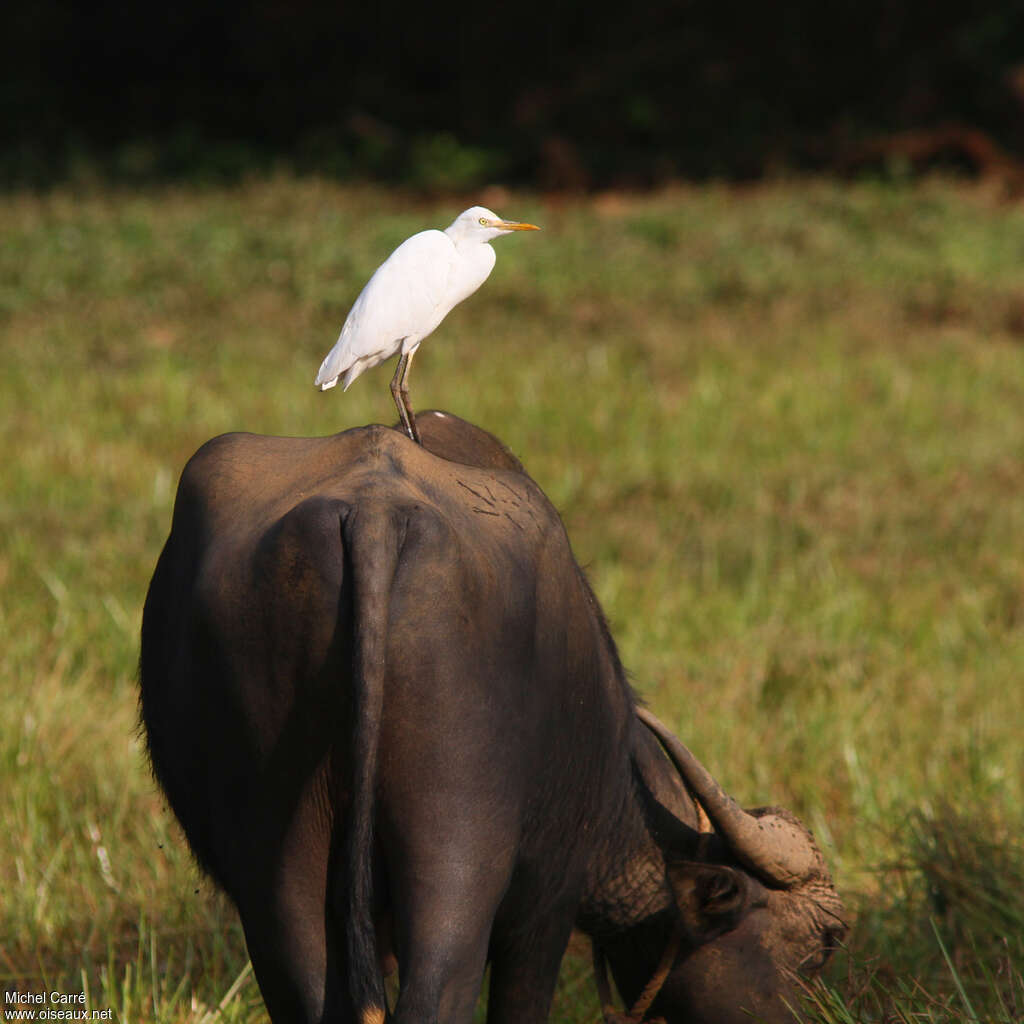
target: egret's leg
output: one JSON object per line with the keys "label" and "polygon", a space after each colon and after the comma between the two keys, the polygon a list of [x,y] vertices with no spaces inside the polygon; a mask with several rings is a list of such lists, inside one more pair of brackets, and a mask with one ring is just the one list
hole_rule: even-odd
{"label": "egret's leg", "polygon": [[408,363],[411,359],[410,354],[403,354],[400,358],[390,385],[391,392],[407,435],[419,444],[419,437],[411,411],[407,406],[406,402],[408,390],[405,384]]}
{"label": "egret's leg", "polygon": [[420,438],[415,420],[415,415],[410,402],[407,381],[415,352],[415,348],[402,357],[399,367],[396,371],[396,379],[400,370],[401,374],[398,391],[401,401],[402,418],[411,439],[421,445]]}

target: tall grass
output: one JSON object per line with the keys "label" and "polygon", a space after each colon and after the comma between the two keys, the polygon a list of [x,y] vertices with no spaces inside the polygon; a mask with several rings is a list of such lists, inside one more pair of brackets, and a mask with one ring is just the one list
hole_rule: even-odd
{"label": "tall grass", "polygon": [[[857,920],[848,953],[816,995],[822,1020],[1010,1020],[1021,1008],[1021,810],[1024,793],[1024,212],[943,181],[904,186],[800,181],[744,190],[714,187],[554,204],[531,195],[484,196],[503,213],[543,224],[541,235],[501,240],[495,275],[424,344],[412,383],[416,406],[449,408],[503,436],[559,507],[598,592],[637,686],[742,801],[786,803],[817,831]],[[79,991],[127,1021],[188,1021],[217,1011],[239,1022],[262,1017],[234,912],[197,874],[147,771],[135,725],[135,670],[141,601],[168,525],[177,473],[202,440],[227,429],[311,435],[395,417],[383,368],[345,393],[316,394],[311,379],[363,281],[395,243],[423,225],[444,225],[465,203],[417,205],[399,195],[280,178],[230,190],[105,191],[0,197],[0,795],[0,980],[6,988]],[[554,1020],[591,1020],[597,1012],[583,955],[567,957]]]}
{"label": "tall grass", "polygon": [[879,868],[890,885],[874,902],[861,906],[842,981],[808,986],[807,1003],[821,1024],[842,1024],[854,1021],[907,1022],[929,1021],[1009,1024],[1024,1019],[1024,852],[1017,835],[1004,832],[986,809],[958,810],[947,804],[932,812],[915,811],[901,827],[896,840],[901,859]]}

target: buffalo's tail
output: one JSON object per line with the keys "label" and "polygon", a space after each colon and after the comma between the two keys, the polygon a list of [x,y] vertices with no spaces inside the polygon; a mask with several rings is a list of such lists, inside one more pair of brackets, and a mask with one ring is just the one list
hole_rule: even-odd
{"label": "buffalo's tail", "polygon": [[350,508],[342,521],[342,537],[352,578],[354,643],[353,648],[353,727],[350,772],[351,799],[345,840],[346,892],[342,893],[350,991],[358,1020],[367,1024],[384,1020],[386,1003],[373,918],[374,795],[383,704],[390,593],[401,547],[403,526],[393,508],[370,503]]}

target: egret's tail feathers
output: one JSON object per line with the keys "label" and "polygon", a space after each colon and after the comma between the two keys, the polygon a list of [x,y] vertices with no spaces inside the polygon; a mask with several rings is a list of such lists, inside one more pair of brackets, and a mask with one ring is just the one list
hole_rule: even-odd
{"label": "egret's tail feathers", "polygon": [[332,350],[324,360],[314,382],[315,386],[322,391],[332,388],[341,380],[345,391],[364,371],[380,362],[380,357],[376,354],[369,356],[356,358],[351,362],[344,361],[351,357],[344,354],[339,356]]}
{"label": "egret's tail feathers", "polygon": [[345,362],[346,356],[340,349],[341,337],[324,358],[320,366],[314,382],[315,386],[321,390],[327,390],[335,386],[339,377],[348,367]]}
{"label": "egret's tail feathers", "polygon": [[331,360],[330,353],[321,365],[314,381],[314,386],[323,391],[328,389],[336,385],[340,371],[332,368],[329,364]]}
{"label": "egret's tail feathers", "polygon": [[358,359],[349,367],[345,371],[343,379],[343,391],[347,391],[350,385],[367,369],[370,364],[370,360]]}

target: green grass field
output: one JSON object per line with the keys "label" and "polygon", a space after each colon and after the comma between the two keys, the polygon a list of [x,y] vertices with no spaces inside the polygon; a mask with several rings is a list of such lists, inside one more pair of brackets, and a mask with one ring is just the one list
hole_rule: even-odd
{"label": "green grass field", "polygon": [[[744,189],[713,186],[556,204],[530,194],[488,198],[501,214],[542,224],[543,233],[500,240],[494,276],[423,345],[411,382],[415,406],[448,408],[502,436],[562,512],[579,561],[587,567],[637,688],[741,801],[787,804],[816,830],[856,919],[848,953],[811,997],[821,1021],[1015,1021],[1024,1017],[1024,210],[946,181],[900,184],[799,181]],[[372,189],[281,179],[229,189],[0,196],[0,988],[79,993],[121,1022],[264,1019],[233,911],[194,870],[180,834],[150,779],[136,730],[136,667],[142,598],[169,524],[177,475],[196,446],[222,430],[313,435],[395,418],[385,367],[369,373],[348,392],[315,393],[311,381],[360,286],[396,242],[424,226],[444,226],[466,202],[427,204]],[[597,1006],[583,948],[567,957],[553,1022],[596,1021]]]}

